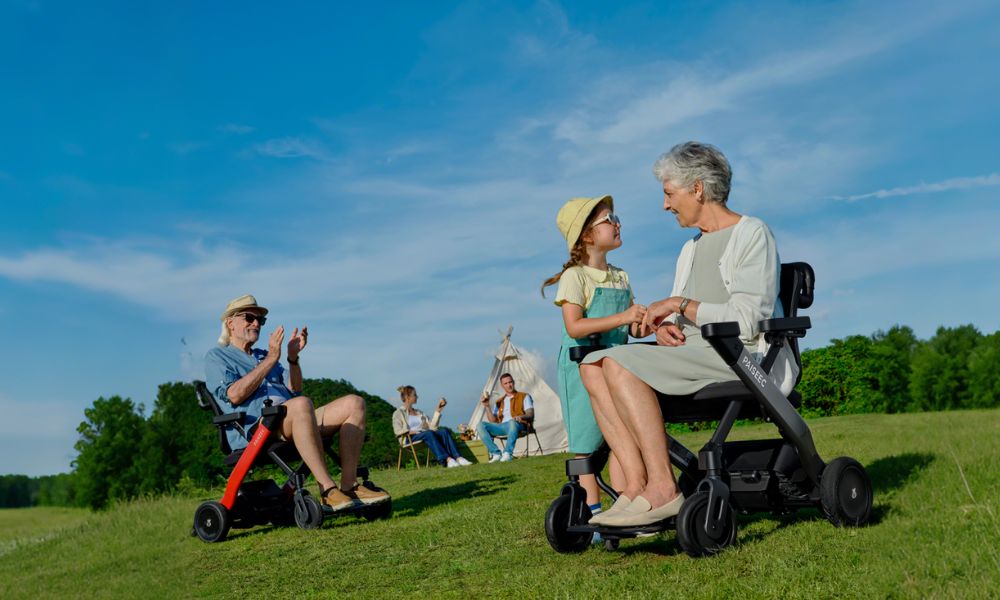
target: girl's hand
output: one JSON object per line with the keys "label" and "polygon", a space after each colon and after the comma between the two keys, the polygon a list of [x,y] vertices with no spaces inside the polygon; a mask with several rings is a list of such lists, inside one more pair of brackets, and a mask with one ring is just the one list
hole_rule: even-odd
{"label": "girl's hand", "polygon": [[656,329],[656,340],[658,345],[671,346],[682,346],[685,342],[685,337],[679,326],[673,323],[668,323],[662,325]]}
{"label": "girl's hand", "polygon": [[447,404],[447,400],[446,399],[442,397],[439,401],[437,407],[439,411],[443,409]]}
{"label": "girl's hand", "polygon": [[634,304],[621,313],[626,321],[622,324],[642,323],[647,313],[647,308],[641,304]]}
{"label": "girl's hand", "polygon": [[651,329],[656,328],[667,316],[679,310],[680,297],[671,297],[652,303],[646,312],[643,325]]}

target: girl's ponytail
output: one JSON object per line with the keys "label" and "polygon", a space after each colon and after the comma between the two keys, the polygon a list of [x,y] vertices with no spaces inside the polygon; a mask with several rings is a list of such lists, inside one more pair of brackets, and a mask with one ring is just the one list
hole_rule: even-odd
{"label": "girl's ponytail", "polygon": [[565,271],[574,266],[585,264],[588,257],[585,246],[582,239],[579,239],[573,248],[570,254],[570,258],[563,266],[561,271],[544,281],[540,289],[543,299],[545,288],[558,282]]}

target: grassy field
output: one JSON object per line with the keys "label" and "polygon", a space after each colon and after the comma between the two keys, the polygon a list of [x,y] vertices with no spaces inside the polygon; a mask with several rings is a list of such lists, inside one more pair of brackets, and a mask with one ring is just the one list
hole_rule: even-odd
{"label": "grassy field", "polygon": [[[346,517],[328,520],[319,531],[264,527],[231,532],[228,542],[210,545],[189,536],[193,512],[202,497],[172,497],[136,501],[96,515],[61,509],[0,510],[0,598],[73,597],[328,597],[397,597],[416,593],[447,597],[614,598],[876,597],[955,598],[997,597],[1000,573],[1000,410],[896,415],[869,415],[811,420],[818,449],[827,460],[846,453],[867,466],[877,492],[872,526],[853,530],[834,528],[813,510],[783,517],[764,515],[740,517],[737,544],[716,558],[692,559],[681,551],[673,534],[624,542],[616,553],[593,548],[579,555],[559,555],[548,547],[542,524],[544,512],[563,482],[563,457],[557,456],[464,468],[376,472],[374,479],[393,493],[395,512],[391,520],[369,523]],[[772,436],[771,426],[738,428],[735,440]],[[695,449],[708,435],[694,433],[680,439]]]}

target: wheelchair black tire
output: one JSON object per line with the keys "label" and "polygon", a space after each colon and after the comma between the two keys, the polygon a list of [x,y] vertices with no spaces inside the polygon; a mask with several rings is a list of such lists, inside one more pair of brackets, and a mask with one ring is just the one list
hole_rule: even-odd
{"label": "wheelchair black tire", "polygon": [[205,542],[212,543],[224,540],[228,534],[231,524],[227,509],[217,501],[205,501],[196,509],[193,528],[196,535]]}
{"label": "wheelchair black tire", "polygon": [[322,523],[324,517],[321,504],[307,492],[302,491],[304,507],[296,503],[294,514],[295,523],[299,528],[308,530],[318,528]]}
{"label": "wheelchair black tire", "polygon": [[870,517],[873,499],[871,481],[864,467],[857,461],[849,457],[837,457],[825,467],[820,478],[820,497],[823,513],[832,524],[838,527],[854,527],[866,525]]}
{"label": "wheelchair black tire", "polygon": [[[571,497],[567,494],[562,494],[553,501],[546,513],[545,520],[545,528],[546,536],[552,548],[561,553],[578,553],[587,549],[591,543],[592,533],[571,533],[567,531],[569,517],[574,508],[571,504]],[[575,508],[582,511],[581,515],[583,523],[590,519],[590,510],[585,506]]]}
{"label": "wheelchair black tire", "polygon": [[735,542],[737,531],[734,509],[727,503],[725,509],[724,529],[718,537],[712,536],[706,531],[704,526],[709,506],[709,494],[705,492],[698,492],[686,498],[680,512],[677,517],[677,539],[683,550],[693,557],[699,557],[713,555],[718,553]]}

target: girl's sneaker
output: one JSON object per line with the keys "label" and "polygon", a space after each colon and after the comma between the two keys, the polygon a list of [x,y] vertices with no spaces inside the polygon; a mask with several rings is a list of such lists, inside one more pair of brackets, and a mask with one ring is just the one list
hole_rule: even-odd
{"label": "girl's sneaker", "polygon": [[453,458],[449,457],[446,460],[446,468],[450,468],[462,466]]}
{"label": "girl's sneaker", "polygon": [[459,457],[454,460],[456,461],[458,465],[463,466],[470,466],[472,463],[464,458],[465,457]]}

